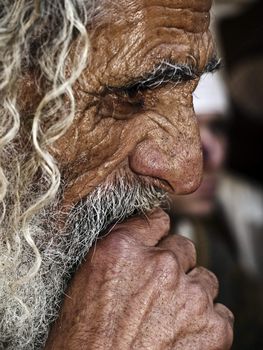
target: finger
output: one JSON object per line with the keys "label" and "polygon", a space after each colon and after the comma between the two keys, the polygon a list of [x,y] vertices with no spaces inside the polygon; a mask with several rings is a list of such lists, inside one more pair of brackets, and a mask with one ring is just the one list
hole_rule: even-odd
{"label": "finger", "polygon": [[201,284],[203,288],[212,299],[213,300],[217,297],[219,288],[219,284],[217,279],[215,275],[210,271],[205,268],[201,267],[197,267],[188,273],[188,276],[193,282]]}
{"label": "finger", "polygon": [[153,211],[150,215],[146,216],[140,216],[129,219],[122,223],[118,224],[111,230],[111,234],[115,232],[124,234],[147,246],[154,246],[164,237],[168,234],[170,227],[170,220],[168,215],[162,209],[158,208]]}
{"label": "finger", "polygon": [[169,236],[163,239],[158,245],[158,247],[169,250],[173,252],[177,258],[179,263],[185,272],[187,272],[194,268],[196,265],[196,252],[195,247],[193,242],[179,235],[169,235]]}
{"label": "finger", "polygon": [[219,340],[220,343],[220,349],[228,350],[231,349],[233,341],[233,333],[234,317],[232,313],[228,308],[221,304],[215,304],[214,309],[216,318],[215,319],[216,323],[215,334],[215,336],[217,332],[217,345]]}
{"label": "finger", "polygon": [[234,322],[234,316],[232,312],[225,306],[222,304],[218,303],[214,305],[214,309],[217,314],[219,314],[219,316],[228,320],[232,328],[233,328]]}

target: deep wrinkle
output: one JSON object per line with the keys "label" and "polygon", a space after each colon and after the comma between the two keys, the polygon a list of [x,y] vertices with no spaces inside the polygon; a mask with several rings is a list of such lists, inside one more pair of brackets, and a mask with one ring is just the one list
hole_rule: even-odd
{"label": "deep wrinkle", "polygon": [[188,81],[197,79],[203,74],[207,72],[214,72],[220,68],[220,58],[212,57],[202,72],[200,73],[197,68],[189,65],[175,64],[165,60],[150,73],[146,73],[140,77],[136,78],[125,85],[120,87],[107,86],[100,94],[102,102],[98,106],[98,112],[101,117],[111,117],[119,119],[123,119],[133,117],[135,117],[138,113],[143,111],[145,104],[144,93],[150,90],[161,88],[167,84],[171,84],[174,86]]}
{"label": "deep wrinkle", "polygon": [[167,83],[174,83],[183,82],[196,79],[200,77],[203,73],[213,72],[219,69],[221,64],[221,59],[213,56],[209,61],[203,70],[201,72],[198,68],[191,65],[174,63],[173,61],[168,60],[164,60],[151,71],[150,72],[146,72],[140,76],[132,79],[124,85],[120,86],[107,86],[104,90],[117,91],[119,90],[127,92],[129,96],[133,91],[143,91],[147,89],[153,89],[157,87],[161,86]]}

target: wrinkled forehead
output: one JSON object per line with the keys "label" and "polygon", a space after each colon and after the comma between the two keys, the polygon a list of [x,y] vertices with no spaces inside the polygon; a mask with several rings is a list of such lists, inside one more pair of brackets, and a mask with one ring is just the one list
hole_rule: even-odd
{"label": "wrinkled forehead", "polygon": [[157,26],[160,28],[164,25],[167,29],[174,28],[178,30],[195,33],[207,31],[209,23],[209,13],[212,1],[210,0],[127,0],[105,0],[101,6],[102,12],[104,19],[113,23],[121,23],[129,25],[133,24],[140,25],[149,26],[148,30]]}
{"label": "wrinkled forehead", "polygon": [[[104,66],[109,66],[116,80],[119,80],[120,73],[124,77],[123,71],[129,76],[133,75],[138,76],[154,67],[159,65],[161,61],[168,61],[177,64],[186,64],[190,66],[194,66],[198,71],[202,71],[208,60],[214,53],[214,49],[209,30],[211,0],[106,0],[100,5],[99,18],[95,24],[95,28],[99,28],[92,40],[96,51],[98,51],[98,46],[105,47],[104,53],[107,58],[112,57]],[[118,66],[118,70],[115,71],[114,66]],[[119,63],[123,60],[123,66]]]}
{"label": "wrinkled forehead", "polygon": [[[181,13],[185,13],[190,11],[196,15],[209,12],[212,4],[212,0],[109,0],[104,0],[101,4],[102,8],[106,8],[111,11],[111,15],[116,15],[113,19],[125,17],[125,18],[136,15],[137,19],[138,19],[147,12],[152,12],[154,9],[156,14],[160,14],[166,12],[166,14],[173,12],[174,15]],[[141,13],[142,10],[145,13]],[[187,21],[186,18],[185,25]]]}

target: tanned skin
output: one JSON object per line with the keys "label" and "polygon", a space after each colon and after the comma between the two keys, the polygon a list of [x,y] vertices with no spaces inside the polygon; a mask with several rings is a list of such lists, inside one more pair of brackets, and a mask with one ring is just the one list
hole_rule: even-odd
{"label": "tanned skin", "polygon": [[[139,177],[145,181],[177,194],[193,192],[199,186],[202,170],[202,160],[198,128],[192,105],[192,94],[200,76],[214,56],[213,44],[208,29],[211,0],[112,0],[103,2],[100,14],[89,29],[91,44],[89,65],[73,88],[78,106],[74,123],[64,136],[56,142],[54,155],[58,161],[65,184],[65,190],[63,204],[73,204],[84,197],[116,170]],[[156,210],[147,218],[134,218],[116,226],[107,237],[99,241],[89,253],[70,283],[59,317],[51,331],[45,350],[89,350],[162,349],[204,350],[229,349],[232,342],[232,314],[223,306],[212,303],[218,291],[217,281],[213,274],[202,268],[196,268],[195,251],[192,243],[178,236],[168,237],[169,221],[164,211]],[[188,65],[196,74],[189,80],[185,75],[176,81],[160,83],[152,89],[147,86],[134,89],[139,80],[146,80],[163,62],[167,64]]]}

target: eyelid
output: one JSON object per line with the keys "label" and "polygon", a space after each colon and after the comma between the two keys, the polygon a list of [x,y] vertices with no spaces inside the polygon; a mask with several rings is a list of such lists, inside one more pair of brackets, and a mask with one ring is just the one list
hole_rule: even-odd
{"label": "eyelid", "polygon": [[124,94],[119,90],[117,91],[112,91],[104,96],[99,104],[98,109],[100,116],[104,117],[108,117],[110,116],[116,119],[126,119],[131,117],[140,112],[144,107],[144,101],[140,98],[132,99],[128,97],[124,96]]}
{"label": "eyelid", "polygon": [[121,88],[121,91],[128,94],[130,96],[137,93],[149,90],[153,90],[157,88],[161,87],[167,84],[171,83],[176,85],[180,83],[189,81],[197,79],[199,77],[196,75],[192,75],[182,74],[178,73],[178,74],[171,76],[163,77],[158,80],[158,78],[142,82],[135,83],[129,86],[124,86],[126,87]]}

